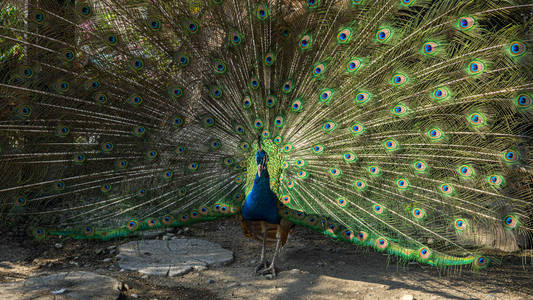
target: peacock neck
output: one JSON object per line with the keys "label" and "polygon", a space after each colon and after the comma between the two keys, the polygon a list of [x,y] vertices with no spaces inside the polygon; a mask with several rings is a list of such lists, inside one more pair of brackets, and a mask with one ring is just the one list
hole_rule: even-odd
{"label": "peacock neck", "polygon": [[280,180],[282,177],[283,158],[279,147],[270,139],[264,139],[262,143],[261,151],[256,143],[248,154],[246,163],[248,172],[246,176],[246,196],[252,191],[257,174],[258,156],[258,151],[264,152],[264,153],[268,158],[267,169],[267,173],[270,184],[270,189],[279,197]]}

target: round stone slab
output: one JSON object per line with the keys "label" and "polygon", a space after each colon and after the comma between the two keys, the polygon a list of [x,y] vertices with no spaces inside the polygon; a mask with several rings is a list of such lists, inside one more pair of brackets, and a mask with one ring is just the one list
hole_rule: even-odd
{"label": "round stone slab", "polygon": [[77,271],[75,272],[65,272],[42,276],[32,277],[22,281],[0,284],[0,299],[12,299],[27,300],[31,299],[48,300],[75,300],[86,300],[93,299],[97,295],[98,299],[111,300],[118,299],[121,293],[121,283],[116,279],[106,276],[90,272]]}
{"label": "round stone slab", "polygon": [[119,247],[119,266],[124,269],[137,271],[144,274],[162,276],[174,276],[184,274],[194,269],[198,270],[225,265],[233,261],[233,252],[222,248],[218,244],[198,239],[177,239],[173,240],[144,240],[134,241],[123,244]]}

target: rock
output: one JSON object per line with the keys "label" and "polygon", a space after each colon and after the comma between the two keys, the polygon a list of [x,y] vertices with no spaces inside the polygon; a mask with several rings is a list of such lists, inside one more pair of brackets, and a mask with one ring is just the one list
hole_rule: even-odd
{"label": "rock", "polygon": [[113,249],[109,251],[109,254],[112,255],[117,251],[114,249]]}
{"label": "rock", "polygon": [[105,263],[113,261],[112,260],[112,258],[107,258],[103,259],[104,264]]}
{"label": "rock", "polygon": [[401,300],[414,300],[414,297],[412,295],[406,294],[407,295],[403,295],[401,298]]}
{"label": "rock", "polygon": [[55,295],[60,294],[62,294],[67,291],[66,290],[65,288],[61,288],[61,289],[50,292]]}
{"label": "rock", "polygon": [[208,279],[207,282],[207,284],[212,284],[216,282],[212,279]]}
{"label": "rock", "polygon": [[203,265],[197,265],[199,266],[194,266],[193,269],[197,271],[203,271],[207,269],[207,266]]}
{"label": "rock", "polygon": [[56,249],[60,249],[63,248],[63,244],[61,243],[56,243],[55,246]]}
{"label": "rock", "polygon": [[232,288],[236,287],[240,285],[238,282],[235,282],[231,283],[226,287],[231,288]]}
{"label": "rock", "polygon": [[300,270],[295,268],[296,269],[292,269],[288,271],[289,273],[294,274],[300,274],[301,272]]}
{"label": "rock", "polygon": [[105,249],[110,250],[116,249],[116,246],[114,245],[110,245],[112,246],[109,246]]}
{"label": "rock", "polygon": [[257,264],[257,260],[252,260],[251,259],[250,264],[253,265]]}
{"label": "rock", "polygon": [[69,261],[69,264],[77,266],[79,266],[79,263],[74,261]]}
{"label": "rock", "polygon": [[134,293],[129,295],[133,298],[138,298],[138,295]]}
{"label": "rock", "polygon": [[185,274],[193,270],[202,270],[208,267],[215,267],[224,265],[233,261],[233,252],[222,248],[217,244],[202,240],[194,239],[178,239],[176,240],[148,240],[134,241],[124,244],[119,247],[119,265],[122,269],[137,271],[143,274],[162,276],[173,276]]}
{"label": "rock", "polygon": [[95,250],[95,254],[99,255],[103,253],[104,251],[104,249],[100,248]]}
{"label": "rock", "polygon": [[190,229],[187,227],[186,226],[183,230],[184,233],[187,233]]}
{"label": "rock", "polygon": [[47,300],[60,299],[85,300],[94,299],[94,295],[98,295],[98,299],[108,300],[106,299],[117,299],[121,293],[120,289],[121,285],[119,281],[113,278],[89,272],[79,271],[73,272],[64,272],[43,276],[31,277],[23,281],[0,284],[0,299],[13,299],[28,300],[32,299]]}
{"label": "rock", "polygon": [[169,240],[169,236],[166,235],[162,237],[162,240]]}
{"label": "rock", "polygon": [[146,275],[141,276],[142,279],[148,279],[149,277],[149,276],[145,274]]}
{"label": "rock", "polygon": [[272,278],[273,280],[273,275],[271,274],[266,274],[264,277],[267,279],[271,280]]}

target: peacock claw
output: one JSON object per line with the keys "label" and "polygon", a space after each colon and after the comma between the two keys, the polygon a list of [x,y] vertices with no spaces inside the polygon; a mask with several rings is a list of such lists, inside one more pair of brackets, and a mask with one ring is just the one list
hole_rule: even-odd
{"label": "peacock claw", "polygon": [[274,265],[270,265],[269,267],[262,270],[261,270],[259,274],[264,276],[265,275],[271,274],[274,277],[276,277],[278,271]]}
{"label": "peacock claw", "polygon": [[267,267],[269,264],[270,263],[266,260],[264,261],[259,263],[255,268],[255,273],[256,275],[260,275],[263,270],[267,269]]}

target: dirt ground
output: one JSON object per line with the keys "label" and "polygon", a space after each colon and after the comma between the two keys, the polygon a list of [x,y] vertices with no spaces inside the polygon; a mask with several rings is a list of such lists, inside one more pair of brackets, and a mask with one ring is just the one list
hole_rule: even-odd
{"label": "dirt ground", "polygon": [[183,276],[171,277],[148,277],[136,272],[120,270],[116,261],[115,246],[133,238],[101,242],[54,238],[41,243],[5,232],[0,234],[0,283],[21,280],[37,274],[79,270],[90,271],[116,278],[123,283],[123,292],[120,299],[317,299],[533,299],[533,254],[526,258],[514,257],[504,258],[501,265],[474,274],[467,270],[449,269],[445,271],[436,268],[415,263],[399,263],[389,256],[342,242],[337,242],[305,228],[297,227],[281,254],[279,262],[280,274],[272,279],[252,274],[260,252],[261,245],[244,237],[237,219],[227,219],[219,221],[193,225],[184,230],[176,229],[176,236],[194,237],[219,243],[222,247],[234,251],[234,262],[224,267],[191,272]]}

